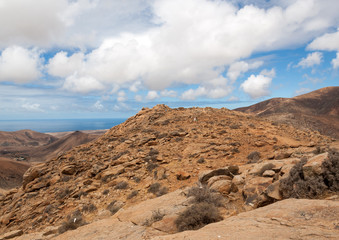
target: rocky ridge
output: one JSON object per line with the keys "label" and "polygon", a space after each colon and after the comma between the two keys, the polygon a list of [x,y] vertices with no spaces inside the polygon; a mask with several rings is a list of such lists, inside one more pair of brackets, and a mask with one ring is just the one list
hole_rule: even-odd
{"label": "rocky ridge", "polygon": [[[171,109],[163,105],[158,105],[151,109],[143,109],[138,114],[112,129],[95,141],[72,149],[58,157],[29,169],[24,176],[23,186],[0,198],[0,233],[15,231],[28,233],[59,225],[70,215],[80,210],[86,221],[91,222],[104,218],[121,209],[114,217],[126,223],[130,222],[139,229],[143,229],[145,218],[130,220],[132,211],[124,221],[121,213],[147,200],[152,201],[175,194],[175,207],[168,207],[169,216],[165,220],[173,223],[173,217],[187,205],[186,198],[180,198],[176,190],[185,188],[199,182],[225,195],[230,202],[223,211],[223,216],[229,216],[270,204],[281,199],[275,183],[291,169],[303,156],[312,157],[315,151],[324,151],[333,140],[316,132],[299,130],[284,124],[273,124],[269,121],[225,109],[199,108],[183,109]],[[145,228],[152,232],[172,233],[176,230],[166,230],[160,226],[152,228]]]}

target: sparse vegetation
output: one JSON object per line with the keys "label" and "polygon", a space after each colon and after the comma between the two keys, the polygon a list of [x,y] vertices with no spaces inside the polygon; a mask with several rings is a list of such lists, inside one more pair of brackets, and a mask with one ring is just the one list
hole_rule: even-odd
{"label": "sparse vegetation", "polygon": [[210,189],[206,186],[202,186],[204,187],[194,187],[190,188],[187,194],[188,198],[189,197],[193,196],[192,203],[200,203],[205,202],[209,204],[215,205],[215,206],[219,207],[223,206],[223,197],[217,192]]}
{"label": "sparse vegetation", "polygon": [[205,159],[202,157],[198,159],[197,162],[198,163],[200,164],[205,163]]}
{"label": "sparse vegetation", "polygon": [[153,183],[155,184],[151,184],[148,190],[148,192],[155,194],[157,196],[161,196],[167,193],[168,191],[169,190],[165,187],[161,187],[161,184],[159,183]]}
{"label": "sparse vegetation", "polygon": [[126,181],[122,181],[118,183],[117,183],[115,187],[115,189],[126,189],[128,187],[128,183]]}
{"label": "sparse vegetation", "polygon": [[84,221],[82,213],[78,210],[73,213],[73,214],[68,216],[66,221],[63,222],[61,226],[60,226],[58,230],[60,234],[70,230],[74,230],[75,229],[86,224],[88,224]]}
{"label": "sparse vegetation", "polygon": [[138,195],[139,191],[137,190],[135,190],[131,192],[127,197],[127,199],[130,199]]}
{"label": "sparse vegetation", "polygon": [[311,178],[305,179],[303,172],[303,167],[306,163],[308,159],[304,158],[292,168],[290,172],[288,177],[280,181],[280,191],[284,199],[285,198],[315,198],[320,196],[327,191],[339,191],[339,152],[332,150],[329,153],[329,157],[323,162],[322,166],[323,172],[321,175],[317,175]]}
{"label": "sparse vegetation", "polygon": [[117,201],[115,200],[111,202],[107,207],[107,208],[111,213],[113,216],[121,207],[115,203],[117,203]]}
{"label": "sparse vegetation", "polygon": [[165,215],[166,214],[162,213],[159,209],[157,210],[152,212],[152,215],[150,219],[147,219],[143,225],[146,226],[151,226],[154,222],[158,222],[158,221],[162,220]]}
{"label": "sparse vegetation", "polygon": [[83,206],[82,211],[85,212],[89,212],[89,213],[93,212],[97,210],[97,208],[94,204],[90,203],[91,204],[87,204]]}
{"label": "sparse vegetation", "polygon": [[210,204],[206,202],[200,202],[202,203],[198,203],[194,204],[181,213],[176,220],[175,223],[179,231],[191,230],[195,230],[200,228],[208,224],[220,221],[222,220],[222,218],[217,208],[212,204]]}
{"label": "sparse vegetation", "polygon": [[259,161],[260,159],[260,153],[256,151],[254,151],[250,153],[247,157],[248,161],[249,159],[248,163],[255,163]]}

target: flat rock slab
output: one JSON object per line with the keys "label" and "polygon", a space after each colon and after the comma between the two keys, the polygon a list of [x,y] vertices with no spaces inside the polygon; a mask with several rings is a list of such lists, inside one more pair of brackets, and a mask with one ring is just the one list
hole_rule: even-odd
{"label": "flat rock slab", "polygon": [[190,240],[197,239],[212,240],[221,239],[226,240],[240,239],[244,240],[257,239],[265,240],[278,239],[318,239],[339,239],[339,201],[317,200],[307,200],[287,199],[255,210],[243,213],[233,217],[228,218],[220,222],[208,225],[201,229],[196,231],[187,231],[171,235],[152,238],[152,240],[177,240],[181,239]]}

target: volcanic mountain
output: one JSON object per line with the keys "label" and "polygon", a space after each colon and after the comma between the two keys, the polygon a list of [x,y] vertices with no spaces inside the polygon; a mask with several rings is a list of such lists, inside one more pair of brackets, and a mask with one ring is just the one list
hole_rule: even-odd
{"label": "volcanic mountain", "polygon": [[58,139],[58,138],[51,135],[37,132],[30,130],[20,130],[22,131],[10,132],[0,132],[0,189],[8,189],[22,185],[22,178],[25,171],[36,162],[42,162],[51,159],[64,152],[69,150],[73,147],[92,141],[102,134],[97,133],[93,134],[78,132],[70,133]]}
{"label": "volcanic mountain", "polygon": [[[73,148],[69,151],[31,168],[25,173],[22,187],[13,190],[0,199],[0,233],[16,230],[27,233],[40,230],[50,226],[59,226],[72,214],[81,212],[86,222],[91,222],[107,216],[107,212],[113,214],[121,208],[128,208],[170,192],[176,194],[176,190],[191,186],[198,180],[204,182],[205,176],[201,177],[202,173],[227,166],[234,166],[226,179],[220,178],[227,182],[236,174],[239,165],[258,162],[277,161],[277,179],[281,168],[285,172],[303,156],[312,155],[317,145],[320,149],[326,148],[333,140],[310,130],[303,131],[285,124],[275,124],[270,121],[246,114],[226,109],[200,108],[184,108],[172,109],[164,105],[157,105],[151,109],[143,108],[140,112],[123,123],[110,129],[106,134],[91,142]],[[138,211],[142,211],[146,207],[137,207],[131,212],[126,211],[126,216],[132,217]],[[132,221],[134,226],[126,225],[129,229],[142,227],[141,219]],[[284,158],[290,158],[290,164],[283,167],[279,161]],[[272,183],[273,179],[259,176],[259,180]],[[239,202],[243,198],[238,188],[233,187],[239,194]],[[234,206],[226,210],[228,215],[237,207]],[[172,202],[174,203],[183,198],[176,195]],[[72,222],[79,221],[80,217],[75,217]],[[267,186],[261,182],[257,187]],[[160,200],[161,204],[165,204],[166,200]],[[253,169],[252,165],[246,169]],[[257,188],[248,186],[252,190]],[[158,206],[151,203],[152,207]]]}
{"label": "volcanic mountain", "polygon": [[252,106],[235,109],[236,111],[240,111],[246,113],[254,114],[258,116],[267,118],[273,121],[290,124],[299,129],[307,129],[307,128],[319,131],[320,133],[339,139],[339,87],[327,87],[312,92],[291,98],[274,98],[252,105]]}

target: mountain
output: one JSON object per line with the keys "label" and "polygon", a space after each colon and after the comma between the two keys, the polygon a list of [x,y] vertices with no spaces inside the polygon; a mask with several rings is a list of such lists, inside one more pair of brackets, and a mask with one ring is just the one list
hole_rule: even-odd
{"label": "mountain", "polygon": [[103,132],[95,131],[89,133],[75,132],[66,134],[58,133],[59,135],[63,135],[60,139],[51,135],[28,130],[20,130],[22,131],[10,132],[0,132],[0,190],[13,188],[21,185],[24,172],[31,166],[38,162],[43,162],[53,158],[62,153],[69,150],[73,147],[92,141],[101,135]]}
{"label": "mountain", "polygon": [[[110,129],[106,134],[91,142],[73,148],[48,161],[32,167],[24,174],[22,187],[12,190],[6,195],[0,198],[0,234],[14,231],[27,234],[61,226],[70,219],[70,225],[94,222],[115,213],[120,209],[115,220],[119,226],[126,221],[125,229],[144,231],[151,223],[145,218],[164,211],[168,214],[167,223],[150,229],[158,233],[160,228],[173,225],[174,214],[188,206],[184,189],[191,187],[198,182],[200,186],[207,184],[211,185],[218,184],[215,188],[225,192],[230,205],[223,209],[225,215],[235,214],[252,208],[266,205],[276,201],[275,198],[265,198],[261,195],[270,184],[285,175],[303,157],[313,157],[315,151],[322,152],[332,143],[332,139],[310,130],[302,131],[285,124],[276,124],[268,120],[226,109],[200,108],[184,108],[172,109],[164,105],[157,105],[151,109],[143,108],[140,112],[123,123]],[[263,177],[265,170],[269,170],[266,177]],[[141,213],[147,209],[147,214]],[[66,224],[64,228],[72,227]],[[169,208],[166,204],[173,204]],[[230,191],[234,192],[231,198]]]}
{"label": "mountain", "polygon": [[236,111],[240,111],[246,113],[254,114],[258,116],[267,118],[273,121],[290,124],[300,129],[307,129],[307,128],[318,131],[323,134],[339,139],[339,87],[327,87],[312,92],[291,98],[274,98],[246,107],[235,109]]}

